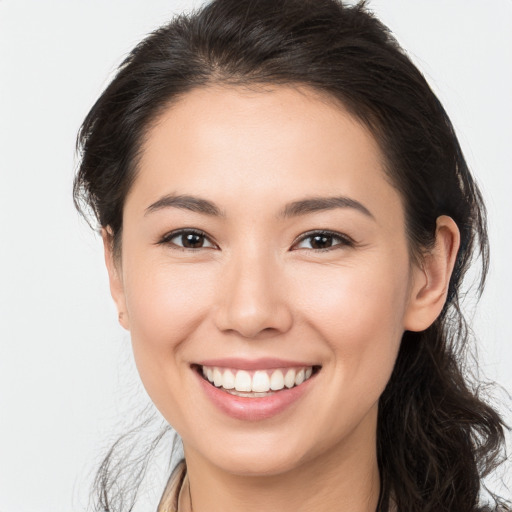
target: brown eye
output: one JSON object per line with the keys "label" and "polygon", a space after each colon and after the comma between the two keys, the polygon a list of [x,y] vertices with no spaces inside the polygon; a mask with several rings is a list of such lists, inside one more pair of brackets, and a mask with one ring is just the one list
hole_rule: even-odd
{"label": "brown eye", "polygon": [[311,232],[302,237],[296,247],[320,251],[325,251],[339,247],[353,246],[354,242],[348,237],[339,233],[320,231],[315,232]]}
{"label": "brown eye", "polygon": [[180,249],[190,249],[190,250],[214,247],[214,244],[211,243],[205,233],[194,230],[180,230],[167,234],[160,243],[170,245]]}
{"label": "brown eye", "polygon": [[317,249],[324,249],[332,246],[333,244],[333,236],[331,235],[316,235],[312,237],[311,238],[311,244],[312,248]]}
{"label": "brown eye", "polygon": [[180,239],[183,247],[190,248],[197,248],[201,247],[204,242],[204,236],[194,233],[190,233],[188,234],[181,234]]}

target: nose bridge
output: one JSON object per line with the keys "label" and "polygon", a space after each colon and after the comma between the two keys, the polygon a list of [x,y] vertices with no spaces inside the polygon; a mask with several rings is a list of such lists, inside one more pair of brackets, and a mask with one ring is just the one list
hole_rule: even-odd
{"label": "nose bridge", "polygon": [[250,338],[258,336],[263,332],[269,334],[289,330],[291,323],[291,314],[282,280],[283,276],[278,259],[273,251],[261,243],[249,245],[239,250],[234,250],[226,262],[219,289],[219,305],[216,317],[217,326],[224,331],[231,330],[236,331],[244,337]]}

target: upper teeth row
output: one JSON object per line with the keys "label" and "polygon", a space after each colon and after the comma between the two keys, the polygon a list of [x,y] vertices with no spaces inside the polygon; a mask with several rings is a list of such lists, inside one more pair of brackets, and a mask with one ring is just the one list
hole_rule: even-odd
{"label": "upper teeth row", "polygon": [[202,371],[204,376],[217,387],[222,387],[229,390],[234,389],[241,392],[267,392],[270,390],[276,391],[302,384],[306,380],[312,375],[312,367],[308,367],[270,370],[259,370],[254,372],[252,376],[248,371],[242,370],[223,369],[216,367],[207,367],[203,366]]}

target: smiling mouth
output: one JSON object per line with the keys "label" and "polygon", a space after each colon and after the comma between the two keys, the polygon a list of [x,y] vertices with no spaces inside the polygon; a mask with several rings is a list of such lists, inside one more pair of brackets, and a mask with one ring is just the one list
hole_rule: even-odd
{"label": "smiling mouth", "polygon": [[297,387],[304,383],[320,371],[321,366],[307,366],[250,371],[231,368],[225,368],[210,366],[192,365],[193,369],[205,380],[218,389],[235,396],[246,397],[263,397],[271,395]]}

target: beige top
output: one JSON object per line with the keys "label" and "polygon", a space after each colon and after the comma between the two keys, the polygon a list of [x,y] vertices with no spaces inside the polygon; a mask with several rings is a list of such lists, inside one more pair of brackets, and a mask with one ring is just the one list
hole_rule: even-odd
{"label": "beige top", "polygon": [[192,512],[191,504],[189,483],[186,471],[186,465],[183,459],[176,467],[172,473],[167,484],[157,509],[157,512]]}
{"label": "beige top", "polygon": [[[167,484],[164,492],[157,509],[157,512],[192,512],[189,482],[187,475],[185,462],[183,459],[176,467],[172,473]],[[396,512],[396,508],[394,504],[390,504],[389,512]]]}

